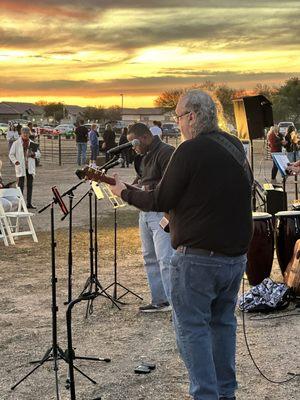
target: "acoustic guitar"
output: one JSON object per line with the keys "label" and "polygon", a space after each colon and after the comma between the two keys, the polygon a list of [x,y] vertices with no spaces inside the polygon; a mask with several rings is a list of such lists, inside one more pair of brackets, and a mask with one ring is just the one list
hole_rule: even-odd
{"label": "acoustic guitar", "polygon": [[294,248],[293,256],[289,263],[285,272],[284,273],[284,281],[286,285],[293,289],[293,290],[296,295],[300,295],[300,239],[296,241]]}
{"label": "acoustic guitar", "polygon": [[75,174],[77,175],[79,179],[85,179],[97,182],[101,182],[106,183],[110,185],[115,185],[116,183],[114,178],[108,176],[102,171],[92,167],[87,166],[82,169],[80,169],[76,170]]}
{"label": "acoustic guitar", "polygon": [[[110,185],[115,185],[115,179],[106,175],[103,171],[95,169],[95,168],[87,166],[86,168],[76,170],[76,172],[75,172],[79,179],[86,179],[97,182],[101,182],[106,183]],[[166,232],[168,233],[170,232],[169,227],[169,214],[165,213],[164,217],[161,220],[159,224],[162,229]],[[125,185],[129,188],[131,187],[135,189],[137,189],[133,186],[128,184]]]}

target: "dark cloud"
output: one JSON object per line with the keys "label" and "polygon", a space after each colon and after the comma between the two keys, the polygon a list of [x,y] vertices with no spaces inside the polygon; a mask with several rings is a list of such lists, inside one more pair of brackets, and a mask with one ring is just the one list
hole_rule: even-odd
{"label": "dark cloud", "polygon": [[130,95],[158,95],[164,90],[190,86],[208,81],[219,83],[225,83],[229,85],[239,84],[242,82],[253,82],[257,83],[266,82],[283,82],[292,76],[300,76],[300,72],[294,74],[269,72],[259,73],[248,73],[225,71],[218,71],[213,73],[209,71],[191,71],[184,71],[185,76],[177,76],[178,72],[182,72],[182,70],[171,70],[169,75],[156,77],[118,79],[104,82],[100,82],[89,80],[57,80],[43,81],[7,80],[0,83],[0,90],[7,95],[13,95],[21,92],[24,95],[37,95],[48,96],[55,95],[91,97],[96,97],[118,95],[122,93]]}
{"label": "dark cloud", "polygon": [[[289,0],[285,2],[281,0],[253,0],[249,2],[238,0],[227,0],[223,1],[217,0],[185,0],[184,2],[181,0],[113,0],[63,0],[63,6],[67,7],[83,9],[105,10],[110,9],[159,9],[166,8],[170,9],[175,8],[186,8],[190,7],[199,8],[213,8],[217,9],[228,8],[235,8],[246,9],[259,7],[260,8],[282,8],[293,7],[299,4],[299,0]],[[53,7],[62,7],[62,2],[59,0],[36,0],[33,5],[42,9]],[[15,9],[25,8],[31,5],[27,0],[8,0],[2,1],[0,3],[8,3]]]}
{"label": "dark cloud", "polygon": [[[58,16],[47,25],[47,21],[36,25],[36,30],[25,30],[0,28],[0,44],[3,48],[24,49],[35,49],[54,54],[61,51],[69,53],[82,49],[91,50],[122,50],[132,55],[136,50],[146,47],[167,44],[179,43],[193,51],[202,51],[206,48],[258,50],[262,49],[283,48],[295,48],[300,45],[300,6],[292,11],[287,8],[280,13],[268,12],[253,8],[251,14],[239,9],[231,11],[197,10],[184,9],[180,12],[176,11],[154,15],[149,12],[143,17],[133,21],[126,26],[118,26],[103,28],[102,19],[98,22],[86,20],[80,27],[73,21],[66,21],[62,24]],[[45,4],[49,5],[56,2],[49,1]]]}

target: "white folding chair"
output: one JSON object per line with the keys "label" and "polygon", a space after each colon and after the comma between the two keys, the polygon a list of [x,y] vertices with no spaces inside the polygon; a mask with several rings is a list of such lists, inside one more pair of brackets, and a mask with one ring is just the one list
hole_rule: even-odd
{"label": "white folding chair", "polygon": [[[26,204],[21,191],[19,187],[15,188],[0,189],[0,197],[10,198],[15,200],[17,203],[17,211],[9,211],[3,212],[8,222],[8,228],[6,223],[5,227],[8,237],[13,245],[14,243],[14,239],[15,237],[31,235],[35,243],[38,241],[31,218],[34,214],[28,211]],[[22,230],[20,227],[20,219],[24,220],[28,223],[29,230]]]}
{"label": "white folding chair", "polygon": [[[8,222],[4,213],[4,211],[2,205],[0,200],[0,239],[3,239],[5,247],[9,245],[6,234],[7,233],[5,225],[9,223]],[[9,229],[9,226],[8,227]]]}

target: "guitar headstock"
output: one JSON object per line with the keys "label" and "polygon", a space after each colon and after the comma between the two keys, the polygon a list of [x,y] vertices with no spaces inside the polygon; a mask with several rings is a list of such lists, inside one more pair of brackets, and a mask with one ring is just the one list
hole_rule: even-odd
{"label": "guitar headstock", "polygon": [[85,179],[97,182],[103,182],[111,185],[115,185],[115,179],[112,178],[105,175],[103,171],[97,169],[92,167],[87,166],[82,169],[78,169],[76,172],[76,176],[77,175],[79,179]]}

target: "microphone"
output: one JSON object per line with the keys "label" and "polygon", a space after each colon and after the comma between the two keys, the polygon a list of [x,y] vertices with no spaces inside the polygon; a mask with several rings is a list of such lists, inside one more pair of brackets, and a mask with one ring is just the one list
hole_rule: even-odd
{"label": "microphone", "polygon": [[111,163],[104,168],[103,168],[105,171],[106,173],[107,170],[112,168],[118,165],[123,163],[124,161],[124,159],[123,158],[119,158],[119,159]]}
{"label": "microphone", "polygon": [[135,139],[129,142],[115,147],[107,151],[108,154],[117,154],[126,149],[137,146],[141,143],[140,142],[138,139]]}

